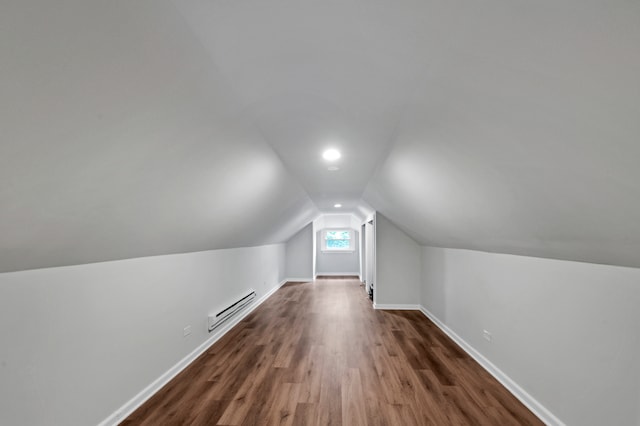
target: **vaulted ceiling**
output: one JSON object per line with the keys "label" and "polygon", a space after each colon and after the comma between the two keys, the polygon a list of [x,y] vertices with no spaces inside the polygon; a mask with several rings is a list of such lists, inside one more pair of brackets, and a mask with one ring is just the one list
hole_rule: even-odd
{"label": "vaulted ceiling", "polygon": [[[534,2],[406,1],[178,0],[29,2],[9,0],[0,7],[0,272],[284,241],[321,212],[330,212],[339,201],[343,211],[361,214],[376,208],[422,244],[426,244],[640,267],[640,3],[627,1],[540,1]],[[342,150],[337,171],[329,171],[320,154],[329,145]]]}

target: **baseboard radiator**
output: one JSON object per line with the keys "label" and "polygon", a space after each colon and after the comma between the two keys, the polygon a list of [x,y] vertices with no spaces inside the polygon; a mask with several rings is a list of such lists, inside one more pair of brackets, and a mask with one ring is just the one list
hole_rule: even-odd
{"label": "baseboard radiator", "polygon": [[252,302],[256,297],[256,293],[254,290],[250,290],[250,291],[238,300],[226,307],[216,314],[210,314],[208,317],[208,331],[211,332],[232,317],[246,306]]}

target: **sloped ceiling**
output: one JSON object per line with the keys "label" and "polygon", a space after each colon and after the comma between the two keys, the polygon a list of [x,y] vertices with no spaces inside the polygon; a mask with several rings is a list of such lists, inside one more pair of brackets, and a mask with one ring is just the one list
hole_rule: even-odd
{"label": "sloped ceiling", "polygon": [[[511,2],[427,1],[161,0],[119,1],[3,1],[0,16],[0,272],[141,256],[282,242],[323,211],[328,214],[339,201],[344,211],[359,214],[377,208],[419,242],[427,244],[635,266],[640,266],[640,100],[640,3],[625,1],[565,1]],[[319,153],[330,145],[343,151],[338,171],[328,171]]]}
{"label": "sloped ceiling", "polygon": [[166,2],[23,2],[3,3],[0,17],[2,72],[0,77],[2,134],[0,149],[0,271],[74,264],[151,255],[255,245],[283,241],[316,216],[318,211],[301,186],[293,179],[254,124],[246,120],[237,101],[216,68],[175,9]]}
{"label": "sloped ceiling", "polygon": [[533,2],[445,3],[431,10],[440,15],[435,20],[441,22],[440,48],[429,50],[435,71],[417,87],[397,129],[392,151],[368,187],[364,198],[422,244],[640,267],[640,2]]}

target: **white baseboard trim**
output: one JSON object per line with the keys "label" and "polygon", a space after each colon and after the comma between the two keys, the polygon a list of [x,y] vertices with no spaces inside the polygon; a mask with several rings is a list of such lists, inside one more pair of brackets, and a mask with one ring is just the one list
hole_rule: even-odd
{"label": "white baseboard trim", "polygon": [[458,335],[424,307],[420,305],[419,310],[446,334],[489,373],[497,380],[542,421],[549,426],[566,426],[563,422],[554,415],[545,407],[523,389],[514,381],[479,352]]}
{"label": "white baseboard trim", "polygon": [[319,273],[316,273],[315,277],[322,276],[359,276],[359,272],[323,272]]}
{"label": "white baseboard trim", "polygon": [[383,310],[420,310],[421,306],[416,304],[380,304],[374,303],[373,305],[374,309]]}
{"label": "white baseboard trim", "polygon": [[203,353],[231,329],[285,284],[288,280],[283,280],[277,285],[265,294],[243,311],[239,312],[239,315],[231,320],[214,333],[209,338],[144,389],[100,423],[98,426],[114,426],[118,424],[132,413]]}
{"label": "white baseboard trim", "polygon": [[309,277],[299,278],[299,277],[297,278],[287,278],[283,281],[288,282],[309,282],[313,281],[313,278]]}

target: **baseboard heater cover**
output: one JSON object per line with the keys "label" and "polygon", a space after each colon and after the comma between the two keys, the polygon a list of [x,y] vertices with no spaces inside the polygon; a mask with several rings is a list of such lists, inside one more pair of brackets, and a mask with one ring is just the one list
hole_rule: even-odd
{"label": "baseboard heater cover", "polygon": [[257,295],[254,290],[250,290],[248,293],[235,302],[231,304],[216,314],[210,314],[208,317],[208,331],[211,332],[216,328],[224,323],[224,322],[253,301]]}

